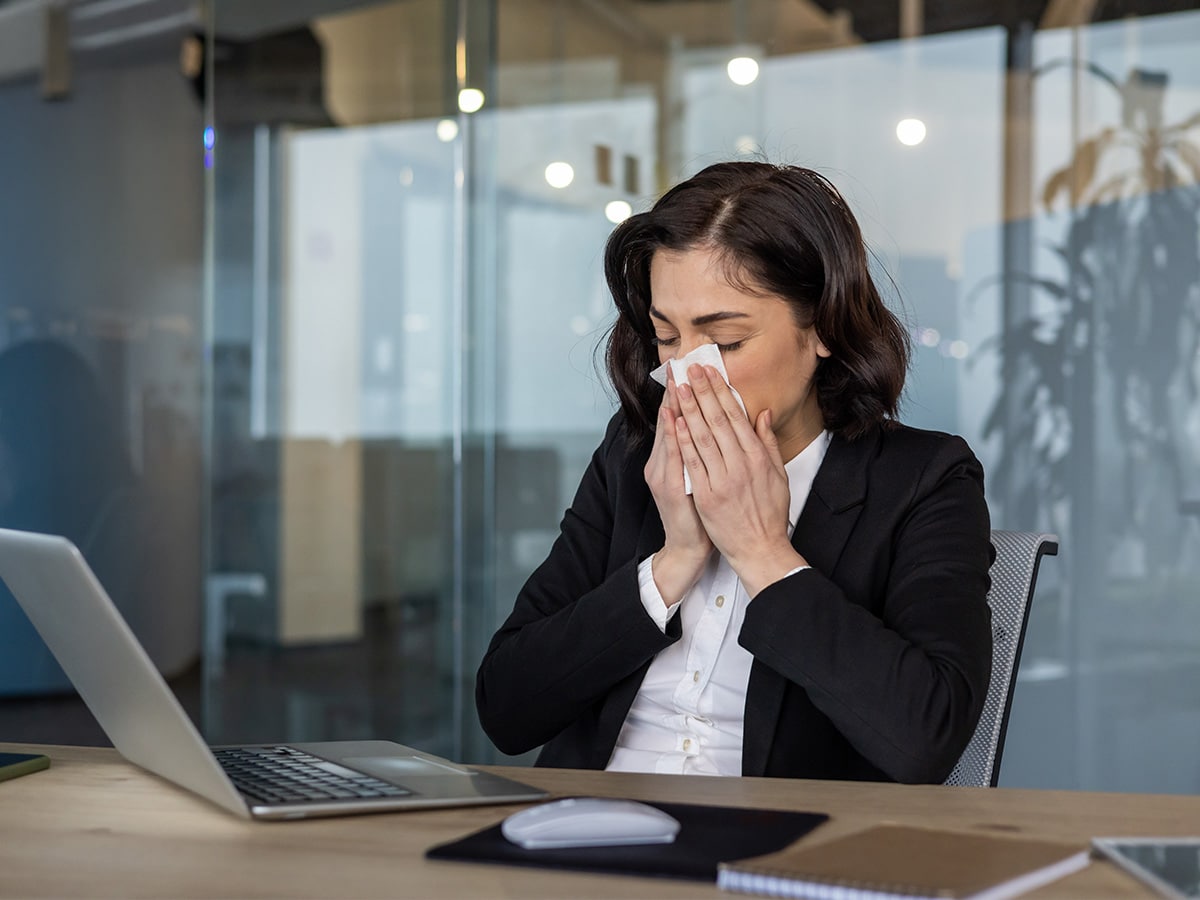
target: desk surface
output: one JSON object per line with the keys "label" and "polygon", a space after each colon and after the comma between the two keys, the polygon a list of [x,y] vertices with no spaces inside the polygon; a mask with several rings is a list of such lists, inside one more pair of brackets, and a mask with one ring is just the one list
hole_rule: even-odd
{"label": "desk surface", "polygon": [[[520,806],[499,806],[358,816],[282,823],[258,823],[241,820],[126,763],[111,749],[0,744],[0,751],[45,753],[52,758],[51,769],[0,783],[0,897],[486,897],[490,898],[735,897],[695,882],[581,874],[499,866],[425,861],[424,850],[497,822]],[[814,843],[883,821],[1074,839],[1084,842],[1093,835],[1179,835],[1200,833],[1200,797],[867,784],[822,781],[637,775],[563,770],[487,767],[562,795],[622,796],[654,801],[769,807],[826,812],[832,819],[807,838]],[[1084,870],[1034,893],[1035,897],[1145,897],[1151,894],[1109,863],[1095,862]]]}

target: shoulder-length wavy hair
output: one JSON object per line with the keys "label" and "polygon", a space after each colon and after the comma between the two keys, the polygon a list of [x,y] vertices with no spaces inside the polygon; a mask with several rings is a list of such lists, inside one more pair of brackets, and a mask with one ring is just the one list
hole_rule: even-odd
{"label": "shoulder-length wavy hair", "polygon": [[631,438],[640,443],[652,436],[663,389],[647,376],[659,363],[650,314],[650,267],[655,252],[711,248],[720,251],[729,282],[749,292],[776,295],[790,304],[798,326],[812,327],[831,355],[820,360],[815,376],[819,405],[826,428],[846,438],[858,438],[875,425],[896,416],[910,357],[909,333],[884,304],[870,274],[862,232],[840,193],[826,178],[809,169],[758,162],[729,162],[712,165],[665,193],[650,211],[629,217],[611,233],[605,249],[605,275],[619,315],[607,338],[606,365],[619,397]]}

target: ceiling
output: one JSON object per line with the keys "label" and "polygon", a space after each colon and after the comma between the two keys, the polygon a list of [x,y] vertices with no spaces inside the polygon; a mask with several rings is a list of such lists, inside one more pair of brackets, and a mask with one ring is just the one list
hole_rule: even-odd
{"label": "ceiling", "polygon": [[[497,42],[486,55],[512,68],[542,65],[549,59],[612,57],[615,47],[628,67],[640,64],[624,51],[630,47],[649,49],[655,57],[671,45],[697,52],[744,42],[766,56],[987,27],[1045,29],[1200,8],[1200,0],[496,0],[491,23],[483,16],[483,35],[472,39]],[[443,80],[445,65],[429,58],[432,45],[445,55],[455,0],[208,0],[224,50],[252,60],[260,77],[279,82],[298,66],[310,66],[311,52],[297,56],[281,43],[319,19],[327,29],[358,19],[396,20],[398,27],[389,31],[367,24],[364,36],[379,60],[409,57],[409,68],[436,69],[419,77]],[[70,22],[70,53],[77,61],[114,59],[123,62],[145,54],[176,57],[182,39],[205,30],[201,0],[65,0]],[[35,73],[42,65],[29,54],[40,54],[43,10],[62,6],[64,0],[0,0],[0,80]]]}
{"label": "ceiling", "polygon": [[[848,18],[852,32],[862,42],[888,41],[906,36],[902,29],[903,10],[913,10],[920,24],[917,33],[929,35],[997,25],[1015,29],[1024,24],[1037,28],[1052,28],[1114,20],[1131,16],[1155,15],[1197,9],[1200,5],[1196,0],[794,0],[795,4],[813,7],[830,16],[842,14]],[[722,0],[634,0],[634,5],[645,7],[673,5],[701,10],[722,4]],[[760,0],[740,0],[748,9],[765,5]]]}
{"label": "ceiling", "polygon": [[[1025,23],[1040,28],[1060,27],[1115,20],[1133,15],[1154,15],[1198,8],[1198,3],[1179,0],[1067,0],[1063,2],[1040,0],[1000,0],[994,3],[983,0],[930,0],[924,4],[924,34],[934,34],[995,25],[1016,28]],[[889,40],[899,37],[898,22],[898,4],[872,0],[859,0],[850,4],[854,9],[855,30],[867,41]],[[821,6],[834,5],[826,0],[816,0]]]}
{"label": "ceiling", "polygon": [[[815,37],[832,30],[844,42],[874,42],[898,39],[908,32],[927,35],[998,25],[1014,29],[1025,23],[1038,29],[1189,10],[1200,7],[1198,0],[556,0],[559,10],[569,3],[577,11],[590,11],[600,21],[624,30],[632,39],[651,40],[680,34],[689,46],[702,46],[702,32],[718,30],[727,43],[731,25],[748,30],[762,43],[763,35],[806,34]],[[69,0],[73,42],[85,49],[99,48],[113,42],[146,40],[167,33],[201,28],[203,4],[195,0]],[[249,40],[301,26],[318,17],[381,4],[377,0],[212,0],[219,36],[232,40]],[[549,4],[520,0],[495,0],[499,16],[520,16],[523,10],[538,10],[529,27],[534,30],[548,26],[543,13]],[[0,0],[0,27],[16,12],[39,6],[62,5],[62,0]]]}

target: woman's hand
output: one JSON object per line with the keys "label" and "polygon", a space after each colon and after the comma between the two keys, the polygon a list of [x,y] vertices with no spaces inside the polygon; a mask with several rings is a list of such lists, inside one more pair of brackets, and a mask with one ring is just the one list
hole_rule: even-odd
{"label": "woman's hand", "polygon": [[680,415],[675,417],[676,444],[692,480],[694,505],[704,531],[739,576],[750,598],[806,560],[791,546],[788,534],[789,487],[786,471],[771,424],[771,410],[762,410],[753,426],[716,368],[693,365],[689,370],[689,384],[677,388]]}
{"label": "woman's hand", "polygon": [[691,496],[684,492],[683,462],[676,433],[676,424],[680,419],[677,390],[668,366],[668,383],[659,412],[654,441],[644,474],[663,522],[665,537],[664,547],[654,555],[652,567],[655,583],[665,603],[669,606],[682,599],[699,577],[714,546],[706,532]]}

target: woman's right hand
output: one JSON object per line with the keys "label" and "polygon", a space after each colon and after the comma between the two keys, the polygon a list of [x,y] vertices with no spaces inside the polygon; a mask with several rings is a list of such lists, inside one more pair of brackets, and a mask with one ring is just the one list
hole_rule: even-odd
{"label": "woman's right hand", "polygon": [[659,413],[652,450],[644,470],[644,476],[653,496],[664,526],[665,540],[663,548],[655,554],[652,564],[654,581],[666,605],[670,606],[682,599],[699,577],[714,547],[701,522],[692,497],[685,493],[682,458],[676,431],[676,418],[681,415],[674,380],[668,367],[668,382]]}

